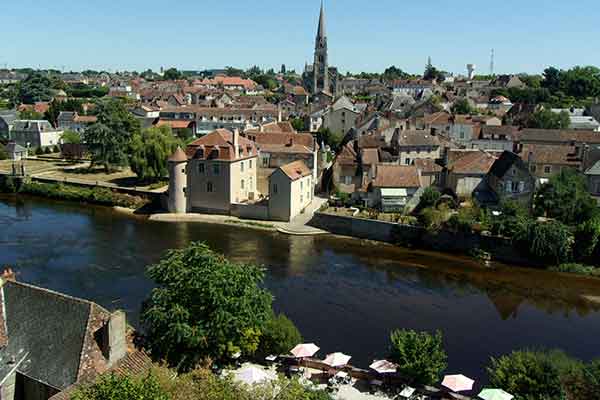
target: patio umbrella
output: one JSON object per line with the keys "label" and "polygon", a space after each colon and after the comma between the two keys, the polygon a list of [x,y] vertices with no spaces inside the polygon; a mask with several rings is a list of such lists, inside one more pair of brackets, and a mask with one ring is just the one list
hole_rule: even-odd
{"label": "patio umbrella", "polygon": [[407,387],[403,389],[403,391],[399,394],[400,396],[408,399],[409,398],[415,393],[416,389],[411,387]]}
{"label": "patio umbrella", "polygon": [[478,397],[484,400],[511,400],[515,397],[514,396],[500,389],[485,389],[480,392],[478,396]]}
{"label": "patio umbrella", "polygon": [[334,353],[327,355],[326,359],[323,362],[328,365],[332,367],[339,367],[347,365],[351,357],[342,353],[336,352],[338,353]]}
{"label": "patio umbrella", "polygon": [[262,369],[255,366],[249,366],[235,372],[234,380],[245,383],[251,385],[267,381],[273,380],[273,377],[269,375]]}
{"label": "patio umbrella", "polygon": [[467,391],[472,390],[474,382],[475,381],[463,375],[448,375],[444,377],[442,385],[447,388],[455,392]]}
{"label": "patio umbrella", "polygon": [[313,356],[320,348],[313,343],[309,343],[311,344],[300,344],[295,347],[291,350],[291,354],[293,354],[296,358],[300,358],[309,357]]}
{"label": "patio umbrella", "polygon": [[393,363],[386,360],[380,360],[378,361],[374,361],[369,367],[377,372],[381,374],[391,373],[395,373],[397,370],[397,365]]}

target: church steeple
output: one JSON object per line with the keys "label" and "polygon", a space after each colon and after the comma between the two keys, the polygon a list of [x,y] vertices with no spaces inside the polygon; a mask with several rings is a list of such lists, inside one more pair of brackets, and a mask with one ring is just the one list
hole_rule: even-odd
{"label": "church steeple", "polygon": [[317,36],[317,40],[322,40],[326,38],[325,20],[325,16],[324,7],[323,1],[321,1],[321,5],[320,12],[318,28]]}

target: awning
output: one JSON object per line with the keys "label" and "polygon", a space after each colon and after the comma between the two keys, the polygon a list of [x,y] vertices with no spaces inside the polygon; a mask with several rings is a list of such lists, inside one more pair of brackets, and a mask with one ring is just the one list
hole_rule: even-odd
{"label": "awning", "polygon": [[401,188],[391,188],[383,189],[382,187],[381,192],[381,196],[384,197],[407,197],[408,193],[407,189]]}

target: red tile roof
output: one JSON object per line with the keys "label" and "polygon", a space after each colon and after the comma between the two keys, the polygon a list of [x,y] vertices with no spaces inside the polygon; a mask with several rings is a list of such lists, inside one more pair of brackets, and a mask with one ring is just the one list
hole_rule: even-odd
{"label": "red tile roof", "polygon": [[493,155],[484,151],[468,151],[464,152],[455,152],[459,157],[454,161],[449,163],[448,168],[452,173],[461,174],[471,174],[482,175],[487,174],[497,158]]}
{"label": "red tile roof", "polygon": [[311,171],[302,160],[298,160],[291,163],[285,165],[279,168],[281,171],[293,181],[300,179],[300,178],[308,176],[312,174]]}
{"label": "red tile roof", "polygon": [[170,120],[160,119],[155,125],[159,127],[164,126],[169,126],[173,129],[183,129],[190,128],[190,126],[194,123],[193,121],[179,120]]}
{"label": "red tile roof", "polygon": [[223,87],[232,86],[242,86],[246,89],[253,89],[257,87],[257,83],[252,80],[239,77],[234,77],[218,76],[212,79],[205,79],[197,83],[202,86],[225,86]]}
{"label": "red tile roof", "polygon": [[420,176],[416,166],[392,165],[385,165],[379,164],[376,168],[376,176],[373,182],[373,187],[388,188],[416,188],[421,187]]}
{"label": "red tile roof", "polygon": [[243,159],[257,156],[257,151],[255,143],[239,135],[238,144],[242,154],[236,154],[233,144],[233,133],[225,129],[219,129],[189,144],[186,149],[186,154],[189,158],[211,160],[234,161],[238,159]]}

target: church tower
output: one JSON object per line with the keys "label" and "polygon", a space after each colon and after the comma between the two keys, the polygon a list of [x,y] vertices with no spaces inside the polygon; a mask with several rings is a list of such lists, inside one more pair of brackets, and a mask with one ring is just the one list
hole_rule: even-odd
{"label": "church tower", "polygon": [[316,39],[313,70],[313,94],[323,91],[330,92],[330,82],[328,61],[327,38],[325,26],[325,15],[323,2],[322,0],[321,5],[318,28]]}

